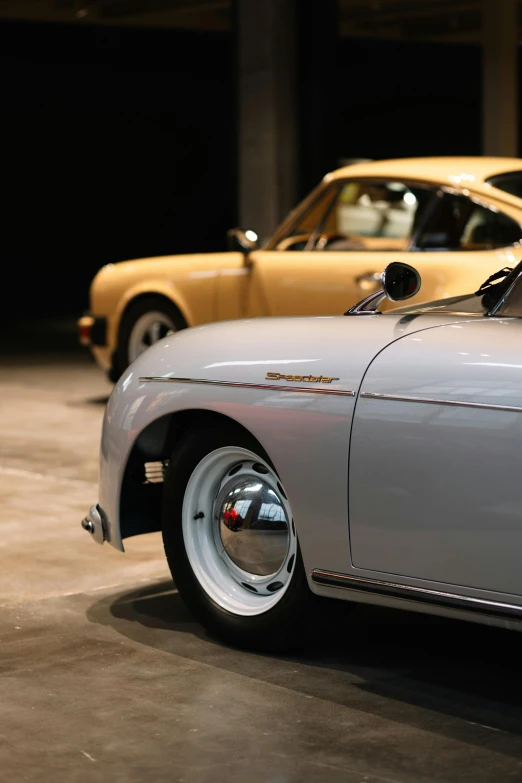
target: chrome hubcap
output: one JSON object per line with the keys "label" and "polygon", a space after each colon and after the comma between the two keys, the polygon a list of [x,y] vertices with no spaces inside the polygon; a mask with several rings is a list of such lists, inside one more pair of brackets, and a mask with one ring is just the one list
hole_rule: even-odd
{"label": "chrome hubcap", "polygon": [[195,576],[205,591],[218,605],[238,615],[256,615],[268,610],[279,601],[291,581],[297,549],[297,541],[289,502],[274,470],[253,453],[238,447],[225,447],[210,453],[198,464],[188,482],[182,513],[183,532],[187,555]]}
{"label": "chrome hubcap", "polygon": [[218,495],[215,506],[215,517],[218,523],[220,540],[225,556],[230,559],[235,566],[249,574],[266,577],[277,573],[285,561],[289,545],[289,525],[285,509],[281,499],[272,486],[260,477],[252,477],[250,471],[265,469],[261,464],[248,464],[239,466],[238,473],[231,479],[225,481]]}
{"label": "chrome hubcap", "polygon": [[149,347],[170,334],[176,331],[175,326],[169,316],[160,311],[151,311],[140,316],[133,325],[129,339],[128,353],[129,363],[131,363]]}

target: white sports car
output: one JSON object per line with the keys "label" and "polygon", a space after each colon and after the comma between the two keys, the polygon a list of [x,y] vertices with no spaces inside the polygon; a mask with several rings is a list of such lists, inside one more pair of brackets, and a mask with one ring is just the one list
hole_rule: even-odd
{"label": "white sports car", "polygon": [[100,497],[82,524],[95,540],[123,550],[123,538],[162,529],[168,562],[181,597],[208,631],[229,642],[261,648],[281,648],[294,643],[306,628],[320,596],[378,604],[515,627],[522,622],[522,484],[518,472],[522,449],[522,264],[492,276],[476,294],[381,314],[376,308],[384,293],[395,302],[416,295],[421,279],[412,267],[394,262],[384,271],[382,292],[370,296],[344,316],[256,319],[207,325],[173,334],[149,349],[129,367],[115,387],[107,407],[102,435]]}

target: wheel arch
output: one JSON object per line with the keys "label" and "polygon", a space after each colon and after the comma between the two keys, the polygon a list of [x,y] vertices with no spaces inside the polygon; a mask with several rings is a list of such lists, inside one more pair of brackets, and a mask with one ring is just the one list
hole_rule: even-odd
{"label": "wheel arch", "polygon": [[121,539],[150,532],[158,532],[161,528],[161,509],[163,494],[163,474],[177,442],[192,429],[199,427],[221,426],[246,434],[257,442],[262,453],[266,450],[248,429],[232,418],[220,413],[203,409],[188,409],[165,415],[151,422],[137,437],[129,454],[123,476],[119,501],[119,523]]}
{"label": "wheel arch", "polygon": [[150,290],[135,293],[125,301],[119,314],[118,321],[118,340],[121,333],[122,326],[128,313],[139,303],[148,299],[154,299],[158,301],[167,304],[170,308],[174,307],[178,312],[187,327],[190,327],[190,318],[187,314],[187,310],[184,306],[179,304],[179,300],[175,297],[173,297],[162,291]]}
{"label": "wheel arch", "polygon": [[147,288],[128,292],[120,304],[115,318],[110,327],[109,343],[111,350],[111,366],[109,372],[109,379],[114,382],[118,380],[127,363],[121,358],[122,344],[127,323],[127,317],[134,307],[143,301],[150,300],[176,311],[182,328],[187,328],[191,325],[191,317],[187,315],[188,310],[185,304],[180,304],[180,298],[174,297],[168,292]]}

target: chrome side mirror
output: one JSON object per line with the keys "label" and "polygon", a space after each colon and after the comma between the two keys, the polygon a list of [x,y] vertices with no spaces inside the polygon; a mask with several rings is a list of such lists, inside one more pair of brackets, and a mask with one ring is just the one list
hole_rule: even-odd
{"label": "chrome side mirror", "polygon": [[344,315],[369,315],[378,314],[378,306],[383,299],[387,298],[394,302],[406,300],[416,295],[421,288],[421,279],[417,270],[410,265],[400,262],[391,262],[381,275],[382,288],[369,295],[347,311]]}
{"label": "chrome side mirror", "polygon": [[245,230],[238,228],[227,230],[227,246],[229,251],[239,251],[244,253],[248,253],[258,248],[259,246],[259,239],[257,233],[252,230]]}
{"label": "chrome side mirror", "polygon": [[385,294],[388,299],[394,302],[402,301],[410,298],[414,296],[419,292],[421,285],[421,278],[417,270],[413,267],[405,263],[399,262],[392,262],[387,266],[382,275],[382,286]]}

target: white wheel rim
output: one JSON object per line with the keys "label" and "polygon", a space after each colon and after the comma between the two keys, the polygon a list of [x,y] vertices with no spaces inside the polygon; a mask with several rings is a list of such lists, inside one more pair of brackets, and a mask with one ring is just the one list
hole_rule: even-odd
{"label": "white wheel rim", "polygon": [[[266,612],[279,602],[290,584],[295,562],[297,543],[291,509],[282,487],[273,469],[254,453],[239,447],[224,447],[211,452],[197,465],[190,478],[185,493],[182,512],[182,527],[186,552],[195,577],[208,596],[222,608],[236,615],[253,616]],[[238,530],[222,527],[226,509],[231,509],[239,521]],[[243,499],[233,504],[234,495],[245,498],[250,486],[254,488],[257,512]],[[271,571],[268,565],[275,563],[277,568],[273,573],[255,573],[254,571]],[[241,566],[249,562],[256,563],[247,570]]]}
{"label": "white wheel rim", "polygon": [[132,328],[129,339],[128,350],[128,355],[129,363],[132,362],[148,348],[164,337],[177,330],[171,318],[166,314],[160,311],[151,311],[144,314],[137,319]]}

